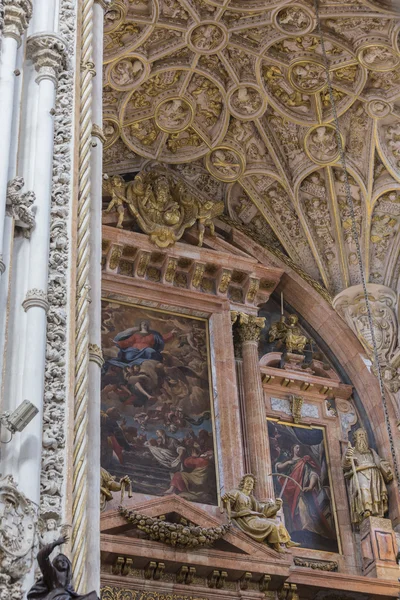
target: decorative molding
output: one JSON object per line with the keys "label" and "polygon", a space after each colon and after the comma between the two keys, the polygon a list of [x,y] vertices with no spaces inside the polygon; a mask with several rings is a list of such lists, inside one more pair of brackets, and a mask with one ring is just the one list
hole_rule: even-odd
{"label": "decorative molding", "polygon": [[[123,588],[112,586],[106,586],[101,589],[100,594],[101,600],[192,600],[194,596],[174,593],[160,593],[156,591],[151,591],[135,590],[131,588]],[[207,598],[200,597],[196,595],[196,600],[207,600]]]}
{"label": "decorative molding", "polygon": [[36,201],[35,193],[31,191],[23,193],[21,191],[24,185],[24,179],[21,177],[16,177],[8,182],[7,193],[7,213],[14,218],[16,227],[22,231],[23,236],[29,239],[31,234],[31,230],[35,224],[35,219],[36,207],[32,207],[32,204]]}
{"label": "decorative molding", "polygon": [[87,520],[86,516],[88,495],[88,472],[87,455],[88,439],[87,430],[88,426],[89,376],[89,322],[90,290],[89,279],[90,257],[91,171],[92,131],[93,127],[92,114],[94,65],[93,60],[93,38],[94,0],[82,0],[79,13],[81,30],[80,47],[81,70],[80,74],[79,161],[78,170],[79,174],[77,216],[77,242],[76,247],[77,255],[75,321],[75,376],[74,399],[73,458],[72,514],[72,533],[71,537],[72,555],[72,563],[75,585],[78,592],[85,591],[87,576],[86,566],[87,548]]}
{"label": "decorative molding", "polygon": [[0,479],[0,598],[9,598],[15,600],[22,600],[24,593],[22,582],[25,576],[31,570],[35,557],[38,544],[37,526],[38,522],[37,506],[18,490],[18,486],[14,481],[12,475]]}
{"label": "decorative molding", "polygon": [[21,42],[21,37],[28,27],[32,14],[32,0],[6,0],[2,3],[3,19],[4,17],[3,34],[4,36],[13,37],[20,46]]}
{"label": "decorative molding", "polygon": [[302,413],[302,409],[304,401],[304,397],[297,395],[291,395],[290,400],[291,413],[292,413],[294,423],[300,423],[301,421]]}
{"label": "decorative molding", "polygon": [[59,73],[66,68],[66,55],[67,51],[66,44],[62,37],[58,34],[45,32],[40,32],[29,37],[27,41],[27,57],[33,61],[35,69],[38,73],[36,80],[37,84],[43,79],[50,79],[57,86]]}
{"label": "decorative molding", "polygon": [[3,260],[3,256],[1,254],[0,256],[0,275],[4,273],[6,269],[6,266]]}
{"label": "decorative molding", "polygon": [[310,559],[299,557],[294,557],[293,560],[295,565],[301,567],[309,568],[315,570],[319,570],[331,572],[338,572],[338,563],[335,561],[323,561],[314,559]]}
{"label": "decorative molding", "polygon": [[47,294],[45,291],[35,288],[27,291],[25,298],[22,305],[26,313],[31,307],[38,307],[42,308],[47,312],[49,309],[50,305],[48,301]]}
{"label": "decorative molding", "polygon": [[100,368],[103,366],[104,362],[103,354],[101,349],[98,345],[91,343],[89,343],[89,361],[95,362]]}
{"label": "decorative molding", "polygon": [[110,6],[113,0],[94,0],[96,5],[96,3],[100,5],[103,10]]}

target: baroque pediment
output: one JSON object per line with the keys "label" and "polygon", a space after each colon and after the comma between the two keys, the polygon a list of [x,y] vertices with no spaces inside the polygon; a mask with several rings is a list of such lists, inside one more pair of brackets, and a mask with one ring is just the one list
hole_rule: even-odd
{"label": "baroque pediment", "polygon": [[[191,503],[176,495],[172,495],[164,498],[158,498],[135,504],[134,507],[125,506],[129,509],[148,517],[158,518],[176,523],[191,524],[206,529],[216,528],[228,523],[222,513],[220,520],[195,504]],[[192,550],[197,554],[205,553],[216,558],[222,553],[231,556],[240,554],[250,556],[261,561],[279,561],[284,565],[290,563],[287,557],[283,558],[265,544],[257,543],[232,524],[229,530],[224,534],[223,538],[215,542],[210,548]],[[153,549],[157,546],[162,547],[164,552],[168,553],[179,552],[179,548],[175,549],[159,542],[143,539],[137,537],[137,529],[129,523],[119,510],[105,512],[101,517],[101,532],[103,540],[112,539],[116,546],[120,543],[127,543],[128,549],[128,540],[132,541],[131,547],[133,552],[140,547],[147,545]],[[185,553],[191,552],[185,549]],[[135,544],[136,539],[139,543]]]}

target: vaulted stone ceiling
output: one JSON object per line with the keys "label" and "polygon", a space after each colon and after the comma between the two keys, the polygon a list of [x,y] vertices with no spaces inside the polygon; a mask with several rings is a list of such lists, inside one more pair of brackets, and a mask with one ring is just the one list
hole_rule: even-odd
{"label": "vaulted stone ceiling", "polygon": [[[286,2],[270,0],[115,0],[105,15],[104,64],[104,131],[106,136],[104,167],[106,173],[133,173],[152,162],[160,162],[181,173],[201,194],[225,201],[226,216],[263,245],[281,250],[333,295],[345,288],[360,282],[356,251],[335,132],[313,2]],[[320,12],[331,78],[344,146],[367,280],[397,288],[400,266],[400,19],[390,10],[391,0],[321,0]]]}

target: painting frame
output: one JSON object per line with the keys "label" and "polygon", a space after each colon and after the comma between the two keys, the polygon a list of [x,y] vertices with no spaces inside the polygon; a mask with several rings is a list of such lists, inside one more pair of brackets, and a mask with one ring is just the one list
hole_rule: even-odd
{"label": "painting frame", "polygon": [[[311,425],[286,421],[279,418],[267,416],[266,418],[267,432],[268,438],[270,443],[268,423],[274,423],[281,426],[302,429],[322,431],[323,446],[327,467],[327,475],[331,494],[332,514],[338,550],[336,551],[319,549],[307,547],[307,552],[318,552],[316,553],[327,552],[343,555],[343,550],[337,511],[337,507],[331,471],[331,461],[327,436],[327,430],[326,426],[313,424]],[[274,472],[271,452],[271,448],[269,448],[269,458],[271,466],[271,478]],[[273,481],[274,492],[277,496],[276,491],[275,482]]]}
{"label": "painting frame", "polygon": [[[133,309],[143,310],[185,319],[190,319],[204,323],[205,339],[206,343],[207,359],[208,389],[209,401],[211,417],[211,425],[214,459],[214,469],[216,493],[216,502],[209,505],[216,507],[221,508],[221,488],[219,460],[215,406],[214,386],[215,387],[213,366],[211,360],[213,351],[211,346],[210,335],[210,319],[212,313],[208,314],[204,311],[201,311],[204,316],[199,316],[199,314],[191,314],[201,312],[185,308],[181,312],[177,306],[166,308],[169,306],[167,302],[163,302],[162,308],[157,307],[146,301],[140,302],[139,298],[132,299],[124,294],[115,295],[111,290],[103,290],[101,297],[101,309],[103,313],[103,303],[115,304]],[[161,497],[154,494],[149,494],[155,497]]]}

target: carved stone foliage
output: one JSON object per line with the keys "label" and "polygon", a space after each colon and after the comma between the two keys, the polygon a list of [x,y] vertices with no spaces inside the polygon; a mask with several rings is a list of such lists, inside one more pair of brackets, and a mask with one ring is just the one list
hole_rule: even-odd
{"label": "carved stone foliage", "polygon": [[[104,116],[106,141],[105,162],[109,174],[140,171],[149,159],[184,168],[184,179],[193,164],[202,164],[214,180],[225,185],[222,200],[226,201],[229,217],[254,236],[254,227],[272,239],[305,274],[333,294],[359,282],[349,209],[346,205],[340,161],[340,143],[345,149],[364,262],[368,264],[370,246],[366,241],[371,224],[367,218],[377,198],[372,175],[376,151],[382,159],[382,175],[388,184],[380,195],[399,182],[400,144],[398,100],[400,96],[400,60],[394,13],[379,7],[373,0],[362,0],[356,16],[351,6],[336,2],[328,12],[321,5],[321,18],[332,94],[339,120],[340,138],[336,132],[322,48],[313,6],[299,2],[283,5],[276,0],[262,2],[190,0],[118,1],[105,13]],[[246,222],[235,217],[236,207],[229,205],[233,181],[252,200],[258,212]],[[314,166],[324,181],[323,197],[315,195],[304,201],[304,173],[311,174]],[[400,271],[388,262],[385,284],[396,287]],[[268,187],[280,199],[276,207]]]}
{"label": "carved stone foliage", "polygon": [[76,7],[68,0],[60,0],[60,32],[65,44],[65,61],[60,66],[61,70],[58,74],[58,83],[55,112],[53,175],[50,231],[49,278],[47,296],[49,307],[47,318],[47,336],[44,402],[40,513],[44,523],[49,519],[55,519],[58,527],[64,518],[63,493],[66,477],[64,470],[65,424],[67,369],[66,364],[67,342],[67,312],[68,294],[67,277],[69,254],[69,200],[71,196],[73,117],[71,109],[74,99],[75,70],[74,53],[76,16],[75,11]]}
{"label": "carved stone foliage", "polygon": [[22,588],[22,580],[31,568],[35,557],[38,542],[37,529],[37,507],[21,493],[10,475],[0,479],[0,598],[12,598],[16,600],[22,600],[24,592]]}
{"label": "carved stone foliage", "polygon": [[120,507],[120,512],[127,520],[127,521],[146,534],[150,540],[159,541],[168,545],[179,548],[196,548],[209,547],[216,541],[223,538],[230,528],[230,525],[221,524],[220,526],[204,528],[190,524],[173,523],[157,517],[149,517],[124,508]]}
{"label": "carved stone foliage", "polygon": [[8,35],[15,38],[20,44],[22,35],[27,28],[32,15],[32,0],[3,0],[1,12],[2,12],[3,28],[3,35]]}
{"label": "carved stone foliage", "polygon": [[[192,596],[177,594],[163,594],[156,591],[144,591],[134,590],[130,588],[125,588],[106,586],[101,589],[101,600],[192,600]],[[196,596],[197,600],[206,600],[208,599]]]}
{"label": "carved stone foliage", "polygon": [[35,201],[35,196],[34,192],[21,192],[24,185],[24,181],[22,177],[17,177],[8,182],[7,193],[7,213],[14,218],[17,229],[18,231],[19,229],[24,237],[29,238],[31,230],[34,226],[35,222],[35,207],[31,207]]}

